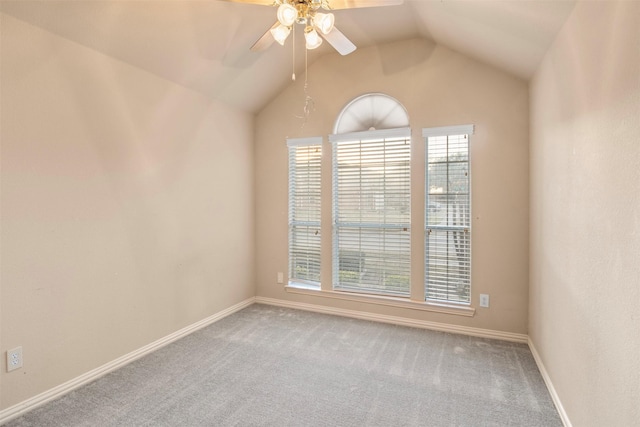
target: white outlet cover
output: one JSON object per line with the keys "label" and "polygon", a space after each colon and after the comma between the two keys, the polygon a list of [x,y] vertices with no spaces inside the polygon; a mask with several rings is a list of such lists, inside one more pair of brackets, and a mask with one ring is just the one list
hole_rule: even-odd
{"label": "white outlet cover", "polygon": [[489,306],[489,295],[487,294],[480,294],[480,307],[488,308]]}
{"label": "white outlet cover", "polygon": [[23,366],[22,347],[17,347],[7,351],[7,372],[9,372],[20,368]]}

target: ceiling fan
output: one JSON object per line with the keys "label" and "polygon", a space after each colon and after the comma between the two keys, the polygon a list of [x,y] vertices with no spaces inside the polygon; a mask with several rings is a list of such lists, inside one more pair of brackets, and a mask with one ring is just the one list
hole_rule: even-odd
{"label": "ceiling fan", "polygon": [[[275,40],[283,46],[295,24],[303,26],[305,39],[306,49],[314,49],[320,46],[324,39],[342,55],[347,55],[355,50],[356,46],[341,32],[334,26],[335,18],[331,10],[398,5],[402,4],[404,0],[220,0],[230,2],[261,5],[277,7],[277,21],[263,36],[254,43],[250,50],[256,52],[266,50]],[[327,12],[320,12],[321,8]]]}

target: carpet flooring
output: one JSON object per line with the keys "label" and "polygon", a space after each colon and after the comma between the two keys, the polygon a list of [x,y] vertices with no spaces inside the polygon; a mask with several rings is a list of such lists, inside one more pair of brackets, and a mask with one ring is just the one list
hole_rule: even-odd
{"label": "carpet flooring", "polygon": [[563,426],[530,351],[526,345],[359,320],[269,306],[254,304],[8,423],[8,427],[90,426],[383,426]]}

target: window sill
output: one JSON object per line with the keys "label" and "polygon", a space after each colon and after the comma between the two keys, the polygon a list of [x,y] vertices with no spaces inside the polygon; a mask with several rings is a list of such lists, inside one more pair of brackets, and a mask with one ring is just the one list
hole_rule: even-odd
{"label": "window sill", "polygon": [[374,304],[408,309],[471,317],[475,316],[475,308],[466,306],[428,302],[412,301],[407,298],[377,295],[358,294],[341,291],[326,291],[313,286],[297,283],[290,283],[284,287],[288,293],[317,296],[321,297]]}

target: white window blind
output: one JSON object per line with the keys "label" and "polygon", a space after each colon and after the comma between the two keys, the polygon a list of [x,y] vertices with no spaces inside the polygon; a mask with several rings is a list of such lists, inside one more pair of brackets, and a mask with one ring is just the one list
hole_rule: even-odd
{"label": "white window blind", "polygon": [[471,216],[469,142],[473,129],[472,125],[442,128],[423,129],[423,135],[426,139],[426,163],[427,167],[426,180],[425,278],[425,288],[426,300],[470,303],[471,261]]}
{"label": "white window blind", "polygon": [[408,296],[410,291],[410,128],[397,129],[334,135],[330,137],[333,147],[333,214],[334,224],[333,259],[334,289],[338,290]]}
{"label": "white window blind", "polygon": [[320,284],[320,268],[321,246],[320,230],[321,194],[321,169],[322,137],[312,138],[288,139],[289,157],[289,281],[316,285]]}

